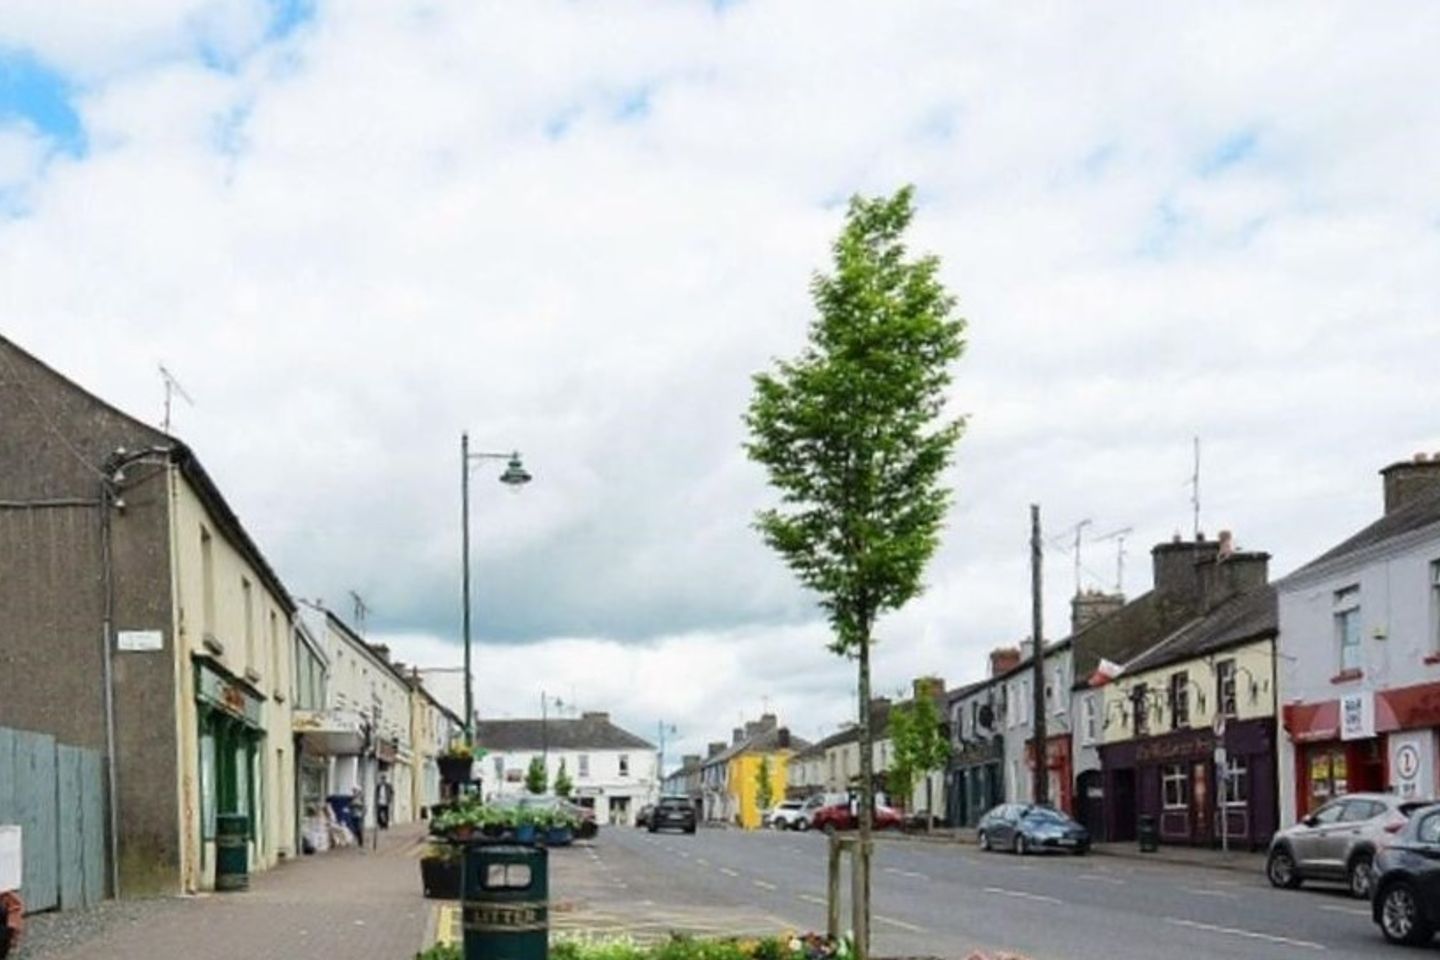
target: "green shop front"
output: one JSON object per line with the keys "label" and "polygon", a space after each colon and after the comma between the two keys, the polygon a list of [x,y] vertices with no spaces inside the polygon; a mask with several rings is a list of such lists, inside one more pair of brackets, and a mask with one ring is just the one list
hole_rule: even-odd
{"label": "green shop front", "polygon": [[243,886],[243,874],[256,859],[265,832],[262,776],[265,738],[262,717],[263,696],[252,686],[207,658],[195,660],[199,734],[200,805],[203,869],[216,888]]}

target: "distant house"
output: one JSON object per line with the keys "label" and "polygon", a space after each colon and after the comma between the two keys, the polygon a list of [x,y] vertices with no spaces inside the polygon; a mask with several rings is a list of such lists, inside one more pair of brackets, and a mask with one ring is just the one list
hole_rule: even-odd
{"label": "distant house", "polygon": [[666,796],[687,797],[699,808],[703,798],[702,781],[702,759],[700,755],[687,755],[682,758],[681,766],[664,777],[662,785],[662,794]]}
{"label": "distant house", "polygon": [[585,712],[580,718],[479,720],[475,727],[475,743],[488,752],[477,765],[486,797],[514,796],[526,792],[525,777],[532,761],[539,757],[546,771],[547,790],[552,791],[562,765],[573,785],[572,798],[579,804],[594,809],[597,823],[629,825],[639,807],[656,799],[660,786],[656,746],[614,724],[606,712]]}
{"label": "distant house", "polygon": [[702,818],[712,822],[721,822],[754,829],[760,826],[763,811],[759,802],[759,779],[762,765],[768,763],[772,804],[786,798],[789,762],[792,755],[810,745],[807,741],[793,737],[788,729],[779,726],[775,714],[767,714],[741,728],[735,728],[729,746],[722,742],[712,744],[709,754],[701,763]]}

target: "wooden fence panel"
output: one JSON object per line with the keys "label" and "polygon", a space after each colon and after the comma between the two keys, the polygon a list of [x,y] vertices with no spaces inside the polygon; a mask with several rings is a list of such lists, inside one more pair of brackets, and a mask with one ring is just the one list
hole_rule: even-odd
{"label": "wooden fence panel", "polygon": [[81,834],[82,816],[82,786],[80,776],[80,751],[76,748],[62,745],[57,748],[57,772],[56,807],[59,846],[58,869],[60,906],[64,910],[84,906]]}
{"label": "wooden fence panel", "polygon": [[28,910],[46,910],[58,906],[59,845],[57,832],[58,824],[56,805],[56,747],[54,738],[47,735],[21,732],[15,738],[14,784],[16,792],[16,820],[23,829],[23,896]]}
{"label": "wooden fence panel", "polygon": [[81,762],[82,807],[80,828],[83,864],[84,901],[88,905],[98,904],[105,898],[108,872],[107,868],[106,829],[103,770],[100,754],[94,750],[82,750]]}

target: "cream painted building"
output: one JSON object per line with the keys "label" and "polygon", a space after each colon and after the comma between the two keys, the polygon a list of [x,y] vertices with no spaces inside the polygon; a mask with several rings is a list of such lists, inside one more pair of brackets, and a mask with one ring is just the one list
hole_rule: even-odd
{"label": "cream painted building", "polygon": [[417,670],[410,675],[412,779],[411,806],[416,815],[423,809],[441,801],[441,783],[437,759],[451,741],[463,736],[463,723],[424,687]]}

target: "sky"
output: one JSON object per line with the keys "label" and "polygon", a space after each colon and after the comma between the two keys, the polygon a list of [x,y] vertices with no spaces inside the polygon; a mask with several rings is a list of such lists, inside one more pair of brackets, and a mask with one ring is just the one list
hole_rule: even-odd
{"label": "sky", "polygon": [[1046,637],[1064,636],[1076,581],[1073,528],[1083,520],[1080,586],[1114,589],[1123,528],[1127,595],[1149,588],[1148,547],[1192,528],[1192,438],[1201,437],[1201,529],[1271,553],[1273,576],[1289,571],[1379,515],[1381,466],[1440,446],[1435,367],[1440,329],[1440,6],[1397,2],[1206,3],[716,2],[328,2],[324,0],[73,0],[0,3],[0,332],[120,407],[158,424],[164,363],[195,402],[176,401],[172,429],[197,451],[292,593],[349,611],[352,590],[372,609],[365,628],[407,662],[446,668],[460,663],[460,433],[480,451],[520,451],[535,481],[513,497],[496,480],[504,463],[485,461],[471,475],[478,706],[488,716],[534,716],[544,693],[571,709],[607,710],[632,730],[692,752],[767,709],[807,738],[831,732],[852,715],[853,664],[827,653],[824,619],[750,525],[771,495],[740,447],[751,375],[801,348],[811,313],[807,290],[852,197],[917,187],[912,249],[937,254],[969,329],[951,400],[970,420],[948,480],[955,502],[923,596],[880,624],[876,690],[898,694],[915,675],[937,674],[953,687],[983,677],[987,651],[1029,634],[1028,504],[1043,506]]}

